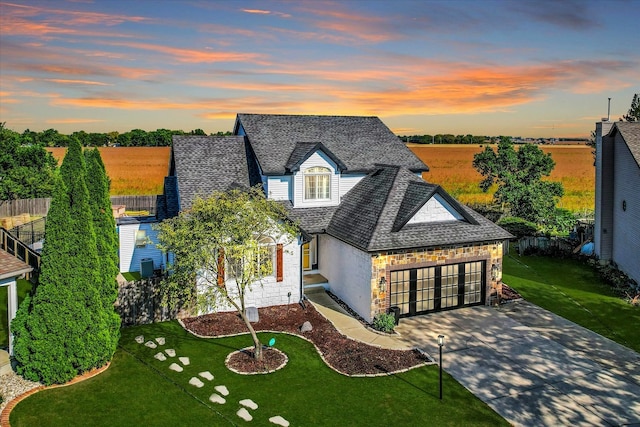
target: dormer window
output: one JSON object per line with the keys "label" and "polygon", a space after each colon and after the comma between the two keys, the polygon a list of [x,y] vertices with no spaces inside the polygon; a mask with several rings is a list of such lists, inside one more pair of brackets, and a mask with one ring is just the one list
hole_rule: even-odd
{"label": "dormer window", "polygon": [[329,168],[321,167],[312,167],[304,171],[304,200],[329,200],[331,197],[330,193],[331,171]]}

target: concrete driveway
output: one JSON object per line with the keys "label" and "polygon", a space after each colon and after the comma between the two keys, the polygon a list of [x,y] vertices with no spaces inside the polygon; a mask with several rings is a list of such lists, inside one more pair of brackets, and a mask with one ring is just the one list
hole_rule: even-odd
{"label": "concrete driveway", "polygon": [[403,319],[397,328],[402,342],[421,348],[438,359],[437,334],[446,335],[443,351],[443,369],[512,424],[518,426],[601,426],[640,425],[640,354],[525,301],[519,301],[496,308],[488,307],[474,307]]}

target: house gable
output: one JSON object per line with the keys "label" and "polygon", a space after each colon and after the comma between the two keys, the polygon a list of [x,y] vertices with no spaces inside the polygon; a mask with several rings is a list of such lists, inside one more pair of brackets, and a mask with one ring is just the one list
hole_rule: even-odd
{"label": "house gable", "polygon": [[[316,150],[306,157],[304,161],[299,164],[297,171],[293,173],[293,198],[292,202],[294,208],[320,207],[323,206],[334,206],[340,204],[340,196],[339,192],[340,184],[340,178],[339,165],[335,163],[331,157],[321,150]],[[306,188],[307,183],[305,181],[306,175],[315,170],[323,170],[327,172],[326,176],[328,180],[329,190],[328,198],[315,198],[316,194],[312,198]]]}

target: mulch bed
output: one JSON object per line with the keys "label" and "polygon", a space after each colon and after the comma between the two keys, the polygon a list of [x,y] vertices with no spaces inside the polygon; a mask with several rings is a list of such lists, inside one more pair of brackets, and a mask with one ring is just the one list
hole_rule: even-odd
{"label": "mulch bed", "polygon": [[[259,322],[253,323],[255,331],[274,331],[291,333],[303,336],[315,344],[327,363],[336,370],[348,375],[380,374],[400,371],[421,365],[430,361],[428,357],[416,350],[394,350],[384,349],[351,340],[336,330],[334,326],[315,309],[311,304],[307,303],[305,308],[298,304],[259,308]],[[247,333],[246,325],[235,312],[217,313],[182,320],[187,329],[199,335],[212,337]],[[313,327],[312,331],[301,333],[300,328],[305,321],[309,321]],[[251,368],[240,366],[238,370],[248,372]]]}
{"label": "mulch bed", "polygon": [[262,349],[262,359],[257,361],[254,357],[254,347],[240,350],[231,354],[226,361],[226,366],[230,369],[239,373],[251,374],[270,373],[280,368],[286,363],[287,359],[285,354],[277,350],[266,347]]}

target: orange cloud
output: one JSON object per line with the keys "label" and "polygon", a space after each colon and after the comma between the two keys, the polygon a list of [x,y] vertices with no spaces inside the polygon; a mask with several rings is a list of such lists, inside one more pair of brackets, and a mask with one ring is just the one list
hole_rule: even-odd
{"label": "orange cloud", "polygon": [[190,49],[176,48],[167,46],[144,43],[132,42],[128,43],[114,42],[103,42],[102,44],[113,46],[120,46],[137,49],[162,53],[172,56],[180,62],[191,63],[237,62],[249,62],[266,64],[264,61],[265,55],[254,53],[227,52],[207,51]]}
{"label": "orange cloud", "polygon": [[94,123],[104,122],[107,120],[99,119],[88,119],[72,118],[69,118],[65,119],[54,119],[46,120],[45,123],[52,124],[73,124]]}
{"label": "orange cloud", "polygon": [[267,10],[253,9],[241,9],[242,12],[253,14],[270,14],[271,12]]}
{"label": "orange cloud", "polygon": [[91,85],[106,86],[110,86],[110,84],[105,83],[101,82],[85,80],[60,79],[44,79],[44,81],[63,84],[72,84]]}

